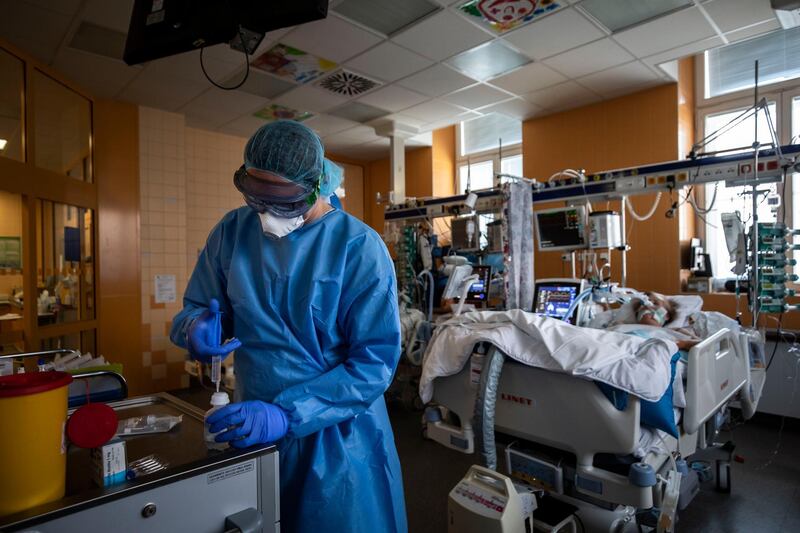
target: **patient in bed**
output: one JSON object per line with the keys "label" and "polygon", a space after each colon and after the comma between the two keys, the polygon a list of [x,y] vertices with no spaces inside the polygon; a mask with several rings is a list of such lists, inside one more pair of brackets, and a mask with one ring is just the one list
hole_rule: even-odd
{"label": "patient in bed", "polygon": [[[650,302],[648,303],[638,299],[633,300],[633,308],[636,318],[638,324],[662,328],[667,324],[672,321],[676,314],[676,305],[662,295],[652,292],[646,292],[647,296]],[[702,340],[694,336],[694,331],[686,328],[672,328],[672,331],[679,333],[685,337],[680,337],[676,335],[671,335],[671,339],[675,342],[680,350],[688,350]]]}
{"label": "patient in bed", "polygon": [[[661,337],[675,342],[680,350],[688,350],[701,340],[691,327],[681,328],[665,328],[677,315],[677,304],[659,293],[651,292],[645,292],[648,301],[636,298],[616,309],[607,309],[595,317],[588,326],[651,337]],[[645,329],[636,327],[636,325],[647,326]]]}

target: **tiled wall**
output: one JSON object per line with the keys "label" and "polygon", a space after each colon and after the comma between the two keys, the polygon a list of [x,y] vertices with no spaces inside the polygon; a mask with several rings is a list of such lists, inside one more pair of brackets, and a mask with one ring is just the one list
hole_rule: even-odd
{"label": "tiled wall", "polygon": [[[153,390],[166,390],[187,386],[189,377],[184,370],[185,351],[169,342],[169,333],[174,315],[182,308],[183,293],[199,253],[205,244],[209,232],[225,213],[243,204],[241,196],[232,184],[233,172],[241,165],[245,139],[186,127],[183,115],[140,107],[140,144],[142,256],[143,348],[142,365],[150,369]],[[155,275],[174,275],[176,279],[176,299],[174,303],[159,304],[155,302]]]}
{"label": "tiled wall", "polygon": [[243,151],[247,139],[187,127],[185,135],[187,188],[187,224],[186,263],[190,273],[193,268],[199,253],[204,246],[210,231],[226,212],[243,205],[242,197],[233,184],[233,173],[243,164]]}
{"label": "tiled wall", "polygon": [[[150,370],[153,390],[166,390],[188,385],[188,376],[183,372],[184,351],[170,343],[168,336],[172,318],[180,309],[184,288],[188,279],[186,254],[187,196],[185,133],[185,123],[183,115],[140,107],[139,118],[140,173],[142,280],[142,365]],[[155,299],[155,275],[175,275],[177,292],[175,302],[156,304]]]}

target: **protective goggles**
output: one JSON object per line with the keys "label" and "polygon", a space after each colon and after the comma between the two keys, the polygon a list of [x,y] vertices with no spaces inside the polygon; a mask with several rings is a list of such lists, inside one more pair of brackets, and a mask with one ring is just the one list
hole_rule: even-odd
{"label": "protective goggles", "polygon": [[290,218],[303,215],[309,211],[317,199],[321,180],[318,180],[317,185],[314,189],[308,190],[290,180],[279,178],[270,181],[254,177],[249,174],[243,165],[234,174],[234,185],[242,194],[248,206],[260,213],[269,212],[280,217]]}

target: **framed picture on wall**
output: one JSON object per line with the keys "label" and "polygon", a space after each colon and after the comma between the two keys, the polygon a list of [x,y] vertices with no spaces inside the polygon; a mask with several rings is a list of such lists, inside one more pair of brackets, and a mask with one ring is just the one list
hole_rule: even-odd
{"label": "framed picture on wall", "polygon": [[0,268],[18,269],[22,269],[21,237],[8,237],[0,236]]}

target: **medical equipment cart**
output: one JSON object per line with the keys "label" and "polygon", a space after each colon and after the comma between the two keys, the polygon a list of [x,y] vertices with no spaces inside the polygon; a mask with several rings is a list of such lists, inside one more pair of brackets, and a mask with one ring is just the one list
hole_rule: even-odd
{"label": "medical equipment cart", "polygon": [[151,415],[182,415],[182,422],[169,432],[125,438],[128,462],[153,454],[168,467],[163,470],[112,486],[101,488],[92,483],[89,451],[72,446],[68,449],[66,495],[63,499],[0,518],[0,531],[51,532],[67,533],[93,531],[113,531],[117,533],[190,531],[198,533],[243,532],[279,532],[279,473],[277,448],[272,445],[262,445],[243,450],[207,450],[203,437],[203,411],[167,393],[160,393],[109,403],[121,418]]}

